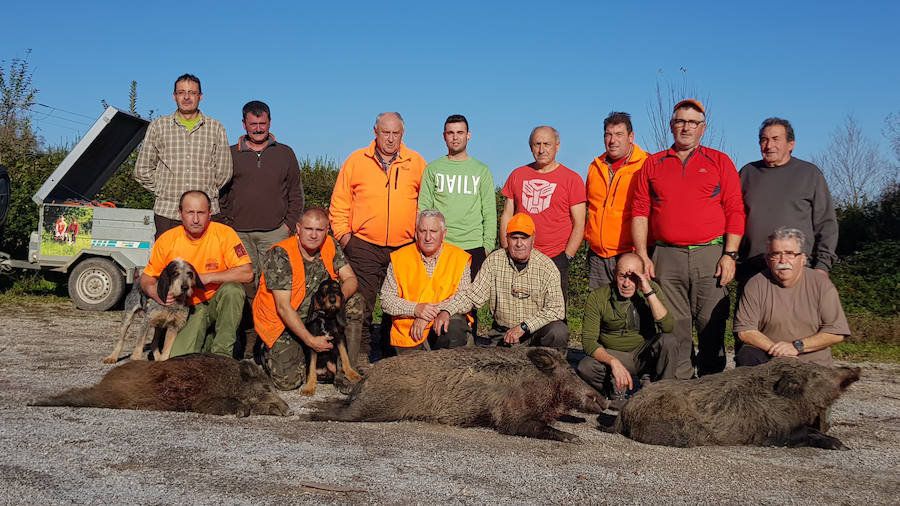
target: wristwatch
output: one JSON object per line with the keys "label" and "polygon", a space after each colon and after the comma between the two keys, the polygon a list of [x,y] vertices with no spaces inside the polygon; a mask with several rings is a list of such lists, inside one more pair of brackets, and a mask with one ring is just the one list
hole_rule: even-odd
{"label": "wristwatch", "polygon": [[736,251],[724,251],[722,256],[728,256],[732,258],[735,262],[738,258],[738,252]]}
{"label": "wristwatch", "polygon": [[523,321],[520,325],[520,327],[525,333],[529,333],[529,329],[526,323],[524,322]]}
{"label": "wristwatch", "polygon": [[801,340],[800,340],[793,341],[793,345],[799,353],[803,353],[804,351],[804,344]]}

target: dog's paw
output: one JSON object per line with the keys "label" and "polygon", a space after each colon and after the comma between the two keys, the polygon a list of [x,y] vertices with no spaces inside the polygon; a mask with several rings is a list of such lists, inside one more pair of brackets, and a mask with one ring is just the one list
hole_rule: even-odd
{"label": "dog's paw", "polygon": [[108,356],[102,360],[102,363],[109,364],[115,364],[117,361],[117,357],[112,356]]}
{"label": "dog's paw", "polygon": [[305,396],[314,396],[315,392],[315,386],[309,387],[311,386],[305,386],[300,389],[300,393]]}

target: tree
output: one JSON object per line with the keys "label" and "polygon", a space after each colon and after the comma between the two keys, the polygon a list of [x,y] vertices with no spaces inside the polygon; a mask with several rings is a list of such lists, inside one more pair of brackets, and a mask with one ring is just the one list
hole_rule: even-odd
{"label": "tree", "polygon": [[888,115],[885,119],[885,126],[883,130],[883,134],[888,140],[895,157],[895,161],[900,165],[900,112],[896,112]]}
{"label": "tree", "polygon": [[6,60],[0,61],[0,161],[6,160],[7,164],[11,164],[16,159],[27,153],[34,153],[40,147],[40,138],[33,132],[30,117],[30,111],[35,102],[35,98],[38,91],[32,84],[32,74],[27,59],[31,51],[27,49],[25,59],[13,58],[8,64]]}
{"label": "tree", "polygon": [[[133,171],[136,161],[139,148],[128,157],[104,186],[97,192],[97,199],[113,201],[119,206],[131,208],[146,209],[152,208],[155,200],[155,196],[136,182],[133,176]],[[137,81],[130,81],[129,112],[135,116],[142,117],[137,111]],[[152,118],[154,111],[150,109],[147,120]],[[101,100],[101,105],[105,108],[107,104],[105,100]]]}
{"label": "tree", "polygon": [[854,117],[849,113],[842,123],[833,131],[830,143],[822,154],[813,156],[814,163],[822,169],[828,181],[830,189],[837,206],[862,208],[871,200],[878,197],[884,187],[889,183],[894,170],[887,161],[880,156],[878,144],[865,136]]}
{"label": "tree", "polygon": [[702,93],[688,81],[686,67],[680,67],[682,78],[679,84],[675,79],[662,79],[663,69],[659,69],[659,74],[657,78],[655,92],[648,101],[647,110],[650,126],[649,137],[643,139],[643,143],[650,152],[663,151],[672,145],[671,131],[669,124],[675,104],[687,98],[693,98],[702,102],[706,110],[705,119],[707,129],[704,135],[703,145],[710,146],[721,151],[725,151],[725,137],[711,128],[711,113],[709,95]]}

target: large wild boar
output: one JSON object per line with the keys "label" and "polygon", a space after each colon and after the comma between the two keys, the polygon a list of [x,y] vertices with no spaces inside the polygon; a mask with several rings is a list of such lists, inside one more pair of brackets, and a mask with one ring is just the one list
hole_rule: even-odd
{"label": "large wild boar", "polygon": [[598,413],[608,406],[607,400],[581,380],[558,351],[547,348],[497,348],[462,347],[452,349],[415,353],[386,359],[376,363],[346,399],[323,401],[312,404],[319,410],[304,418],[309,420],[375,421],[418,420],[452,425],[492,427],[501,433],[562,441],[575,439],[575,435],[555,429],[547,424],[572,408]]}
{"label": "large wild boar", "polygon": [[689,381],[667,380],[654,383],[638,392],[621,410],[616,420],[614,430],[634,440],[650,444],[684,447],[711,445],[808,446],[830,449],[846,449],[839,439],[823,434],[828,428],[826,417],[828,409],[847,387],[860,378],[860,368],[828,367],[788,358],[776,358],[763,365],[739,368]]}
{"label": "large wild boar", "polygon": [[66,406],[165,411],[188,411],[219,415],[234,414],[238,416],[257,415],[273,415],[286,416],[292,413],[286,403],[276,394],[270,379],[259,366],[247,361],[238,361],[220,355],[194,354],[159,362],[135,361],[128,362],[109,371],[99,383],[89,388],[74,388],[57,395],[36,401],[33,406]]}

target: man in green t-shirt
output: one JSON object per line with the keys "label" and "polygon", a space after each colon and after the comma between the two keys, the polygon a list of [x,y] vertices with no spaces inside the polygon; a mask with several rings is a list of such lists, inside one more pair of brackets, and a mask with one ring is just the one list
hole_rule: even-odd
{"label": "man in green t-shirt", "polygon": [[583,326],[583,346],[586,357],[578,364],[578,374],[591,386],[608,396],[617,393],[623,393],[634,388],[632,375],[649,375],[653,380],[674,378],[678,349],[674,334],[670,334],[674,326],[674,318],[665,306],[665,298],[658,285],[645,274],[642,258],[633,253],[626,253],[619,258],[615,271],[615,284],[601,286],[590,294],[586,302]]}
{"label": "man in green t-shirt", "polygon": [[497,218],[494,183],[489,168],[483,163],[467,154],[467,144],[471,135],[466,117],[459,115],[450,115],[445,122],[443,136],[449,153],[428,164],[422,177],[417,210],[436,209],[445,216],[447,229],[446,241],[466,251],[472,256],[471,275],[473,281],[489,251],[494,249],[497,231]]}

